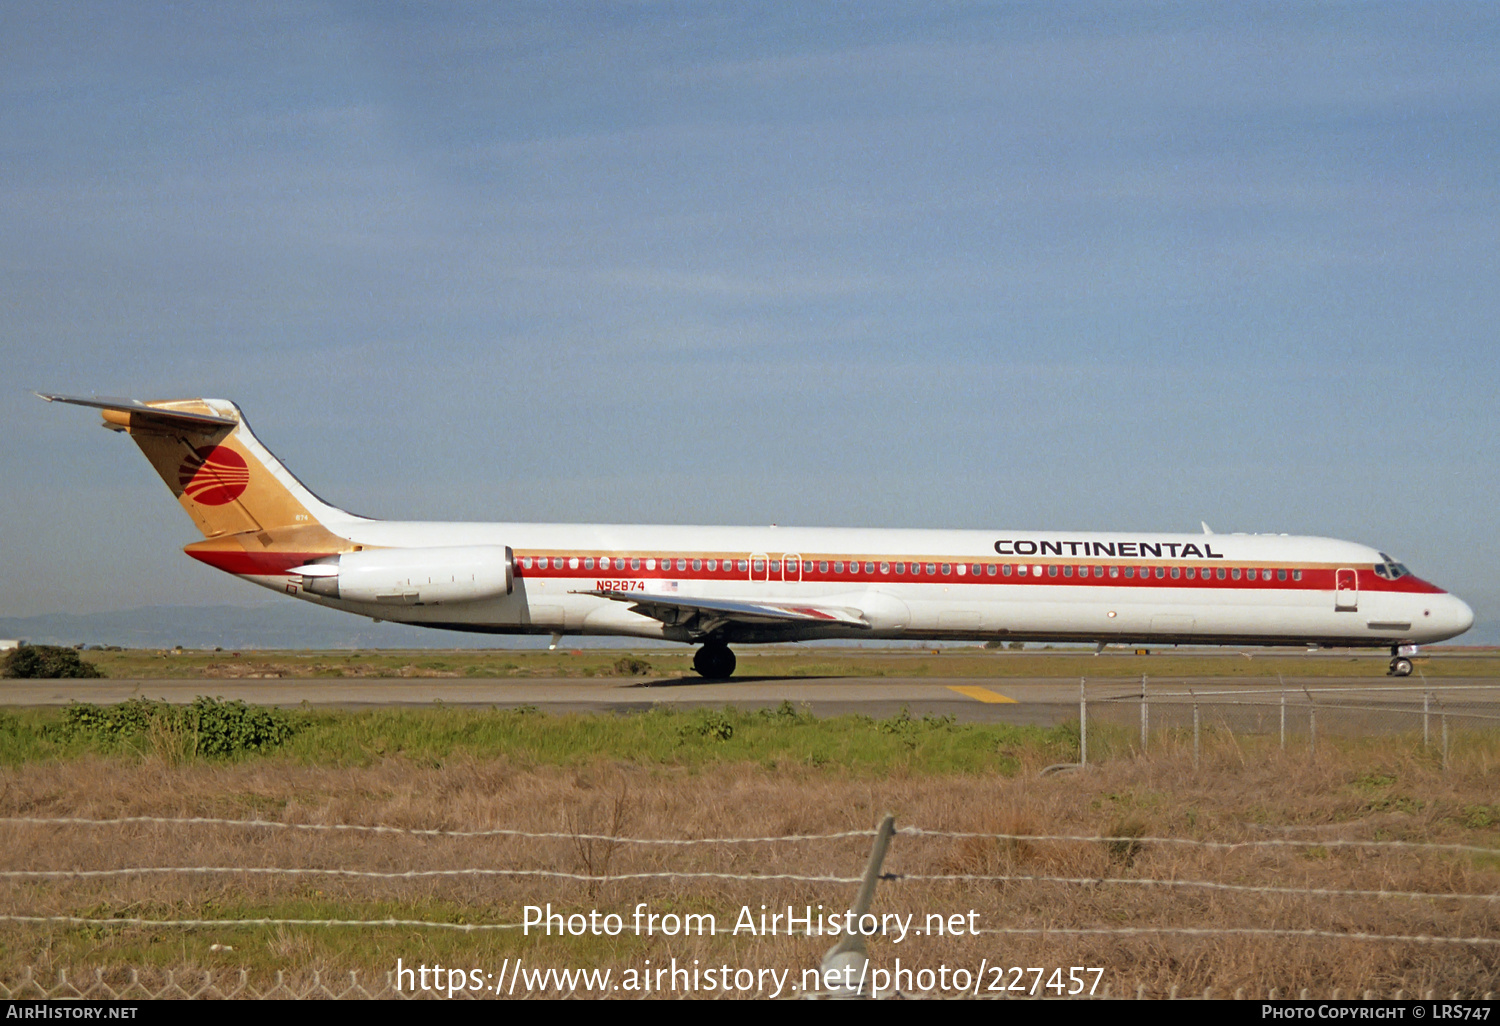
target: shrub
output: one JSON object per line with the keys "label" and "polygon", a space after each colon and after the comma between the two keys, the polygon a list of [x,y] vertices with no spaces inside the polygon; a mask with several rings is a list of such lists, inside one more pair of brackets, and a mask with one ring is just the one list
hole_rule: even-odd
{"label": "shrub", "polygon": [[104,676],[94,664],[84,661],[75,649],[46,645],[22,645],[7,654],[0,664],[0,677],[11,678],[98,678]]}
{"label": "shrub", "polygon": [[109,747],[127,746],[157,749],[166,745],[185,757],[196,755],[221,758],[248,752],[266,752],[279,747],[292,737],[296,728],[290,715],[283,710],[200,696],[187,706],[173,706],[165,702],[136,698],[109,707],[79,702],[68,705],[55,733],[63,741],[83,739]]}

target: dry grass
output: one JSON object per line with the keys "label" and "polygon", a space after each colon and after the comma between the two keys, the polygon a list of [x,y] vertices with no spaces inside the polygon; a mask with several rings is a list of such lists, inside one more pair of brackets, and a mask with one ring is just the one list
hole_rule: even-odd
{"label": "dry grass", "polygon": [[[1489,755],[1460,756],[1445,773],[1431,759],[1367,745],[1328,746],[1315,760],[1214,737],[1195,772],[1185,750],[1113,762],[1083,773],[1038,778],[1039,765],[1026,764],[1014,778],[892,774],[880,779],[851,779],[833,767],[641,766],[600,760],[582,767],[520,766],[503,759],[453,759],[436,769],[394,757],[365,767],[327,768],[269,759],[214,766],[159,756],[25,764],[0,774],[0,814],[8,816],[229,816],[297,823],[359,823],[428,828],[561,831],[561,840],[471,839],[148,825],[102,828],[8,825],[0,836],[0,867],[91,869],[149,865],[327,867],[396,871],[469,867],[547,869],[599,875],[657,871],[858,875],[870,846],[867,838],[775,845],[644,847],[577,836],[710,837],[802,834],[870,828],[889,810],[901,826],[993,833],[1162,835],[1232,841],[1268,839],[1398,839],[1500,846],[1500,818]],[[414,928],[221,927],[203,929],[5,925],[0,925],[0,980],[13,981],[28,964],[41,974],[127,966],[308,972],[357,969],[379,980],[397,961],[492,971],[518,955],[534,966],[640,968],[644,963],[786,969],[794,982],[834,943],[829,937],[527,937],[516,931],[464,934]],[[712,912],[726,931],[742,908],[841,907],[853,897],[853,885],[680,879],[584,883],[536,878],[430,878],[403,881],[220,875],[5,882],[0,910],[9,914],[160,918],[410,918],[476,923],[521,922],[525,904],[629,916],[640,901],[656,912]],[[1499,989],[1500,951],[1495,946],[1281,937],[1137,935],[1081,936],[1056,933],[872,940],[873,966],[904,967],[1101,966],[1113,991],[1247,992],[1424,991],[1478,995]],[[975,910],[981,928],[1250,927],[1500,939],[1500,910],[1490,901],[1249,893],[1152,886],[1001,881],[918,882],[898,879],[880,884],[874,911],[950,915]],[[1218,850],[1140,842],[1076,843],[901,836],[893,842],[885,870],[894,873],[1196,880],[1283,887],[1500,894],[1500,856],[1327,847]]]}

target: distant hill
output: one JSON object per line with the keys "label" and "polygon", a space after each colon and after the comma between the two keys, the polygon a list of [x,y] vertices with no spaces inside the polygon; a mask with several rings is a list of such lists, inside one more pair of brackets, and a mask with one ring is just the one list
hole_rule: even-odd
{"label": "distant hill", "polygon": [[[20,618],[0,618],[0,638],[22,639],[37,644],[117,645],[130,648],[170,648],[176,645],[199,649],[318,649],[546,647],[548,637],[471,634],[382,623],[296,601],[252,606],[155,606],[112,612],[81,614],[52,614]],[[568,646],[579,647],[581,639],[569,638]]]}

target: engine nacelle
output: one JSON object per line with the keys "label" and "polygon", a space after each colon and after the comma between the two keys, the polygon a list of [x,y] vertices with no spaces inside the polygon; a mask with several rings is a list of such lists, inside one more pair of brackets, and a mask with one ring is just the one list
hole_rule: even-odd
{"label": "engine nacelle", "polygon": [[405,605],[472,602],[507,595],[513,590],[514,556],[509,546],[463,546],[408,549],[374,549],[343,553],[328,560],[294,568],[289,572],[301,575],[301,587],[309,593],[356,602]]}

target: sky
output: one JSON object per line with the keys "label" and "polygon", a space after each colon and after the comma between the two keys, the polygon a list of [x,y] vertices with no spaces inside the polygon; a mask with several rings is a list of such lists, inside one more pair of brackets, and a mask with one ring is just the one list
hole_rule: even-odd
{"label": "sky", "polygon": [[0,481],[0,616],[115,610],[155,604],[258,603],[268,594],[181,555],[194,529],[129,440],[98,430],[93,412],[42,404],[28,390],[157,398],[213,395],[238,401],[261,439],[327,501],[379,518],[1162,531],[1264,531],[1334,536],[1376,545],[1475,606],[1474,642],[1500,642],[1495,530],[1500,363],[1500,7],[1490,4],[856,4],[620,3],[168,5],[0,4]]}

